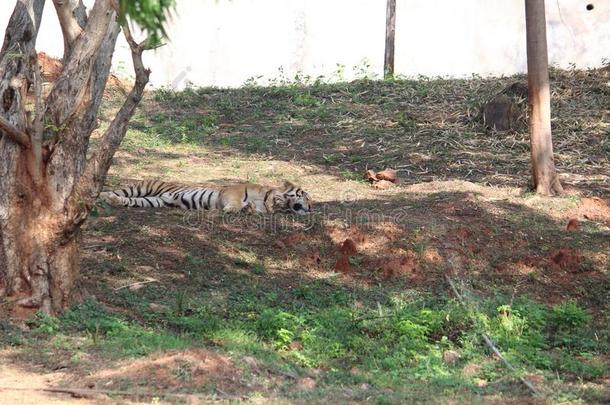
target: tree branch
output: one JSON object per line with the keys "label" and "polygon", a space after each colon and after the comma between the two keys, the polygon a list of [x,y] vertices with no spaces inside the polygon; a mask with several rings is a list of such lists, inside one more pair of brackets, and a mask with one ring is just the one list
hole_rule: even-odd
{"label": "tree branch", "polygon": [[63,60],[66,61],[72,49],[75,40],[80,36],[83,31],[83,29],[76,17],[73,11],[76,8],[80,6],[80,4],[75,4],[74,0],[53,0],[53,1],[60,24],[64,40],[64,55]]}
{"label": "tree branch", "polygon": [[20,145],[26,149],[31,147],[30,137],[24,132],[13,126],[10,122],[0,115],[0,131],[12,140]]}
{"label": "tree branch", "polygon": [[53,124],[57,127],[61,127],[75,114],[83,99],[87,94],[87,88],[85,84],[89,81],[95,60],[106,36],[108,26],[114,17],[114,13],[110,12],[111,8],[108,0],[97,0],[94,5],[89,17],[87,25],[80,36],[74,41],[69,60],[64,60],[64,66],[61,74],[56,81],[47,99],[47,111],[52,114]]}
{"label": "tree branch", "polygon": [[70,223],[65,228],[68,233],[76,231],[80,225],[86,218],[91,207],[95,202],[103,185],[114,155],[124,137],[128,127],[129,121],[142,98],[145,87],[149,80],[150,70],[144,67],[141,54],[148,48],[146,40],[139,44],[134,40],[128,25],[122,25],[124,35],[131,49],[132,58],[136,79],[133,87],[120,109],[99,141],[97,147],[88,160],[86,167],[71,193],[68,205],[68,216]]}

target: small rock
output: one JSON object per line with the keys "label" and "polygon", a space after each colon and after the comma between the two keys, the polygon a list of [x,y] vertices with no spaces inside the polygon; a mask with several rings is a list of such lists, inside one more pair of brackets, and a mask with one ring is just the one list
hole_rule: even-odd
{"label": "small rock", "polygon": [[505,131],[514,127],[518,112],[518,108],[515,102],[508,96],[501,94],[496,96],[485,105],[483,111],[483,116],[486,127],[499,131]]}
{"label": "small rock", "polygon": [[167,312],[169,309],[170,308],[165,305],[153,303],[149,303],[149,305],[148,305],[150,310],[157,313]]}
{"label": "small rock", "polygon": [[316,386],[316,381],[309,377],[305,377],[303,378],[302,378],[297,381],[297,385],[300,389],[305,390],[310,390],[315,388]]}
{"label": "small rock", "polygon": [[482,379],[476,379],[475,382],[477,386],[477,387],[482,388],[487,386],[488,384],[488,382],[486,380]]}
{"label": "small rock", "polygon": [[461,355],[457,352],[452,350],[448,350],[444,352],[443,353],[443,362],[447,364],[453,364],[457,362],[461,357]]}

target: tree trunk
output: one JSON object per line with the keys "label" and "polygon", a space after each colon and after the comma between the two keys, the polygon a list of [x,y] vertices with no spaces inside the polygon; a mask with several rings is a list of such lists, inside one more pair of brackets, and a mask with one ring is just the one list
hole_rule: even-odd
{"label": "tree trunk", "polygon": [[385,49],[384,60],[384,78],[391,78],[394,74],[395,48],[395,38],[396,6],[396,0],[387,0],[386,19]]}
{"label": "tree trunk", "polygon": [[553,153],[551,126],[550,89],[549,84],[545,10],[544,0],[525,0],[526,12],[526,24],[528,76],[529,127],[533,178],[533,182],[537,193],[545,195],[555,195],[563,191],[555,169]]}
{"label": "tree trunk", "polygon": [[[69,303],[79,272],[79,230],[101,189],[112,158],[127,129],[127,124],[142,96],[149,72],[144,69],[140,58],[145,45],[135,43],[126,29],[136,68],[136,84],[120,111],[102,137],[90,160],[86,161],[90,135],[97,125],[96,118],[103,94],[117,37],[120,30],[116,21],[115,3],[110,0],[97,0],[87,18],[84,14],[81,1],[54,1],[66,44],[62,71],[46,99],[42,101],[40,75],[35,48],[35,43],[45,0],[18,0],[8,25],[0,60],[0,302],[10,312],[20,316],[39,309],[49,314],[61,312]],[[28,93],[36,98],[33,119],[26,111],[26,97]],[[67,3],[72,9],[64,9]]]}
{"label": "tree trunk", "polygon": [[[31,150],[10,138],[4,130],[0,142],[0,239],[1,243],[0,264],[0,296],[7,295],[19,298],[19,292],[27,288],[25,284],[33,277],[28,273],[24,273],[23,269],[27,260],[22,250],[24,241],[22,237],[24,231],[32,228],[26,225],[27,220],[23,213],[32,212],[35,201],[31,178],[27,170]],[[35,50],[35,43],[44,5],[44,0],[19,0],[9,21],[0,56],[0,97],[2,101],[0,112],[7,122],[22,132],[27,130],[27,121],[25,115],[26,96],[33,80],[29,57]]]}

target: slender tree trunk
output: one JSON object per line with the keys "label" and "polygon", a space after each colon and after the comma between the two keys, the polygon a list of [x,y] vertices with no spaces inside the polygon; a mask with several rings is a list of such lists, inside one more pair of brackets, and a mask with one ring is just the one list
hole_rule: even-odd
{"label": "slender tree trunk", "polygon": [[391,78],[394,74],[395,48],[395,38],[396,6],[396,0],[387,0],[386,19],[385,49],[384,62],[384,78]]}
{"label": "slender tree trunk", "polygon": [[538,194],[551,195],[561,193],[563,190],[558,178],[554,163],[551,126],[550,88],[549,84],[545,10],[544,0],[525,0],[526,12],[526,23],[528,74],[529,127],[533,178],[534,186]]}
{"label": "slender tree trunk", "polygon": [[[41,310],[49,314],[61,312],[69,303],[79,272],[79,230],[101,189],[112,158],[127,129],[127,124],[142,96],[149,72],[142,66],[141,55],[145,47],[134,42],[127,28],[125,33],[131,46],[136,70],[136,83],[120,111],[104,134],[87,162],[89,138],[96,125],[96,118],[109,72],[111,59],[120,30],[116,20],[115,3],[110,0],[97,0],[87,18],[80,0],[54,1],[66,45],[62,71],[46,99],[42,100],[40,74],[34,47],[45,0],[18,0],[7,29],[0,59],[0,302],[11,313],[22,315],[32,310]],[[26,96],[35,96],[35,116],[26,112]]]}

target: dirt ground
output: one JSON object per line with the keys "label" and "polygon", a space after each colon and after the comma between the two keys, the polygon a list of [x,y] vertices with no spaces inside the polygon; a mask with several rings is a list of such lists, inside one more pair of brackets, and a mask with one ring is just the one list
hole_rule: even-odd
{"label": "dirt ground", "polygon": [[[10,360],[10,356],[5,350],[0,353],[1,364],[0,362],[0,398],[4,404],[22,404],[26,405],[49,404],[66,404],[68,398],[72,397],[68,394],[55,393],[43,391],[46,389],[53,389],[57,383],[64,378],[64,374],[60,372],[49,373],[44,370],[28,371],[24,370],[22,366]],[[94,402],[82,399],[77,402],[83,404],[89,404]]]}
{"label": "dirt ground", "polygon": [[[108,188],[147,178],[201,185],[248,181],[277,186],[284,178],[299,183],[316,200],[312,216],[223,216],[216,213],[98,207],[83,229],[81,287],[77,303],[93,302],[106,313],[121,318],[75,331],[44,322],[32,330],[51,329],[24,346],[41,349],[8,349],[0,352],[0,400],[9,403],[120,403],[124,401],[193,403],[220,400],[305,402],[309,400],[374,403],[399,390],[392,381],[375,384],[363,378],[359,367],[334,362],[305,367],[297,373],[285,366],[302,352],[298,339],[270,354],[248,346],[251,336],[205,335],[205,344],[175,341],[192,317],[221,319],[221,323],[248,322],[260,316],[260,302],[270,302],[269,307],[313,312],[321,299],[346,300],[354,312],[380,309],[390,298],[421,294],[432,298],[450,295],[446,275],[476,300],[526,296],[549,307],[573,299],[601,326],[610,310],[610,179],[607,69],[596,72],[553,72],[556,158],[566,194],[555,198],[541,197],[528,190],[529,166],[526,128],[500,133],[485,129],[477,116],[481,103],[516,78],[462,81],[360,82],[330,86],[284,86],[235,90],[193,89],[177,94],[162,90],[147,95],[108,176]],[[509,377],[478,375],[467,401],[542,403],[506,382]],[[584,382],[531,374],[550,395],[565,385],[593,387],[610,399],[607,375]],[[375,189],[363,178],[367,169],[383,170],[387,166],[398,170],[399,183],[386,189]],[[59,386],[115,392],[76,400],[67,394],[44,392],[44,388]],[[101,118],[101,132],[118,106],[121,94],[110,91]],[[335,368],[345,367],[346,380],[326,384]],[[146,389],[146,396],[121,397],[121,391]],[[436,401],[460,403],[455,390]],[[120,334],[137,324],[136,339]],[[96,330],[113,321],[106,336]],[[156,349],[143,348],[139,341],[148,341]],[[594,361],[610,364],[607,354]],[[104,346],[103,337],[114,343],[117,347]],[[435,399],[428,392],[419,399]],[[87,323],[87,313],[77,321]],[[481,398],[479,389],[488,389]]]}

